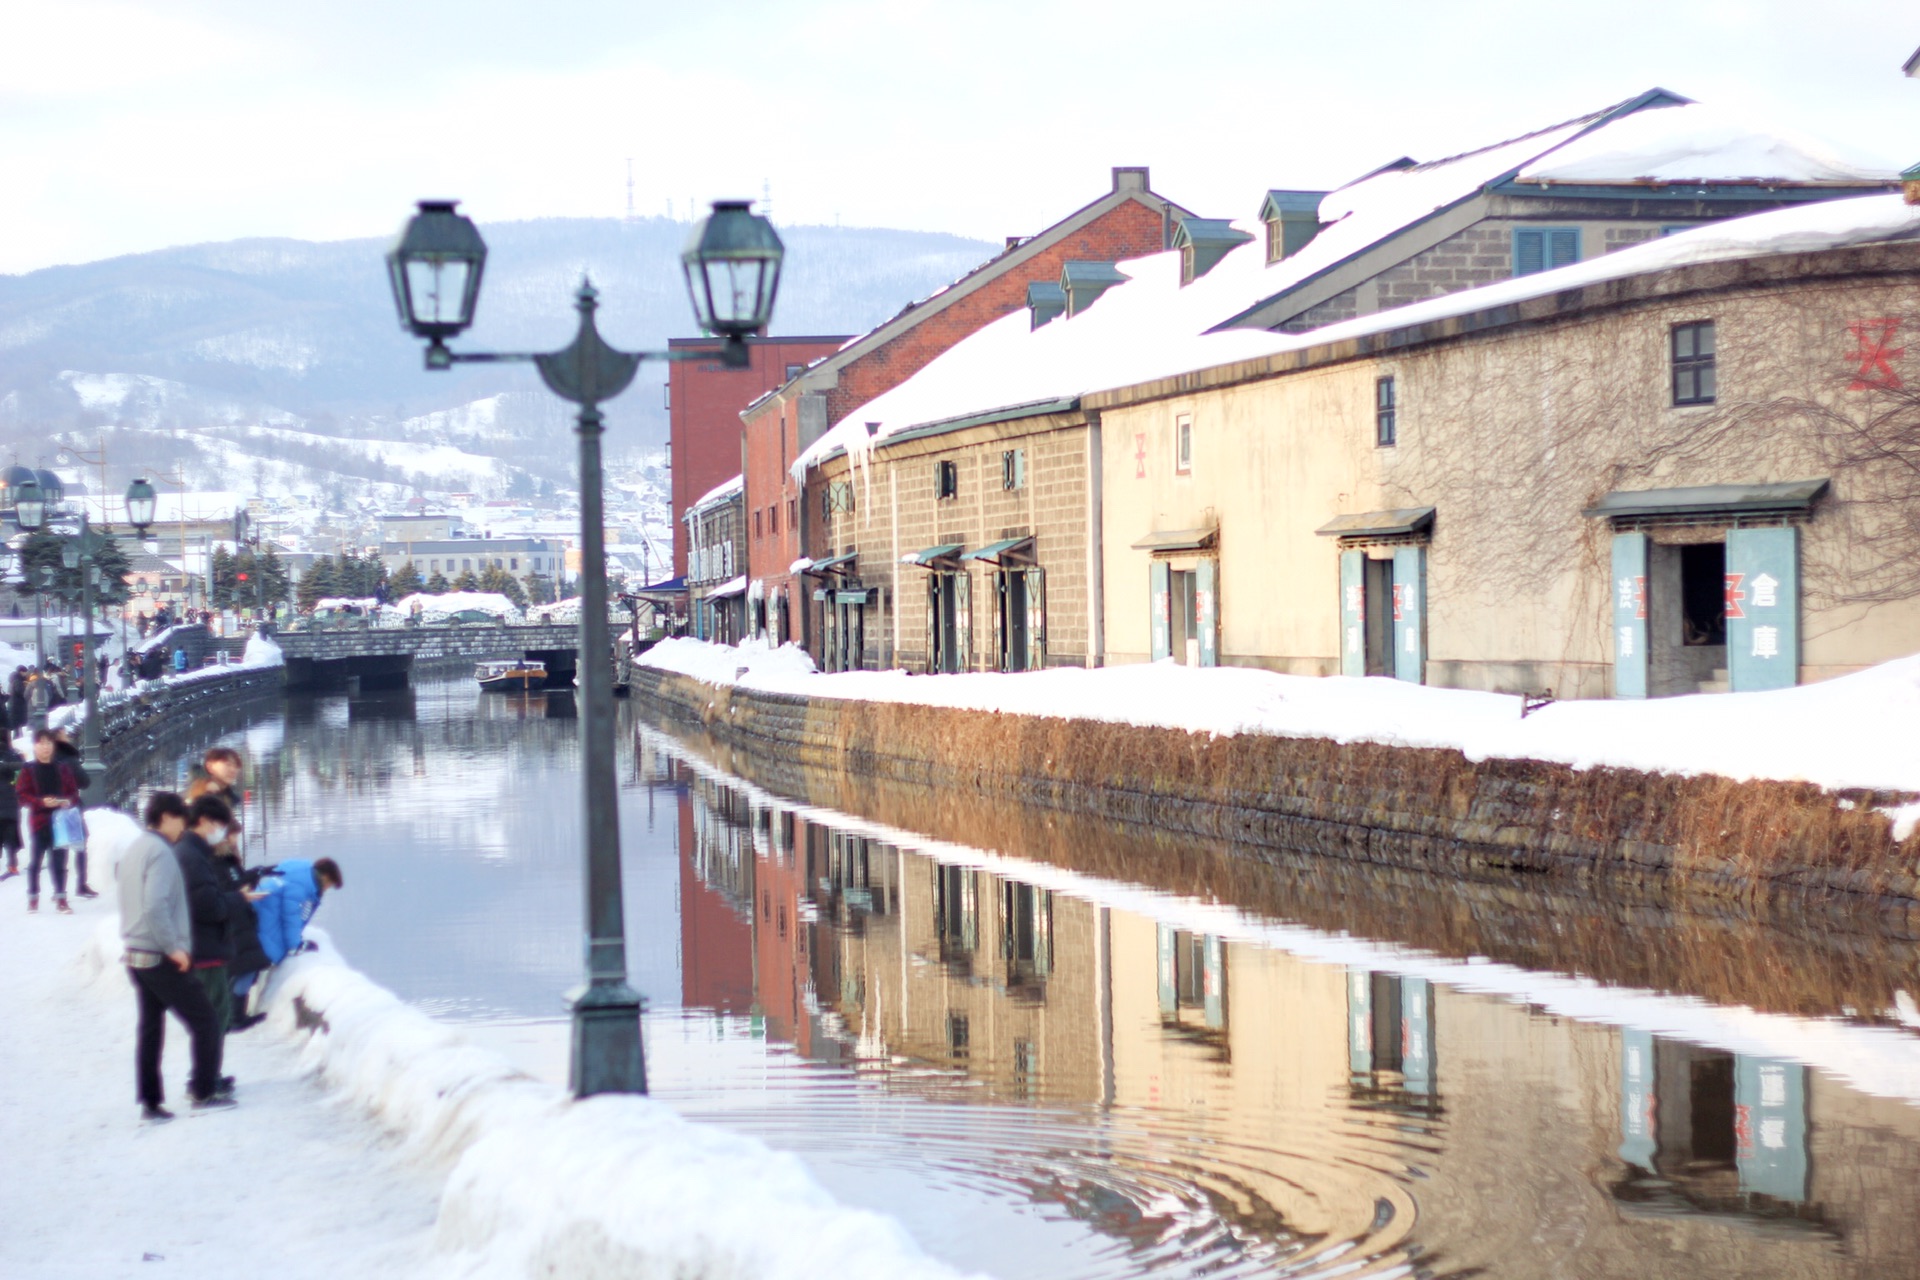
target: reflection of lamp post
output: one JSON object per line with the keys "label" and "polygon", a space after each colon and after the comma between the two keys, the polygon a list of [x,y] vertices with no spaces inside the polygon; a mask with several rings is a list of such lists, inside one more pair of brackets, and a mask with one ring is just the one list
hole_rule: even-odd
{"label": "reflection of lamp post", "polygon": [[[643,360],[712,359],[711,353],[688,350],[628,353],[607,345],[596,330],[597,292],[584,279],[577,294],[578,332],[567,349],[546,354],[454,353],[444,345],[472,324],[487,251],[478,229],[448,201],[422,201],[388,254],[390,281],[403,327],[427,341],[426,368],[439,371],[464,362],[532,362],[551,391],[580,406],[577,418],[582,529],[579,652],[580,713],[586,834],[587,985],[574,996],[570,1085],[575,1095],[647,1091],[639,1023],[640,1001],[627,979],[615,764],[600,435],[605,421],[597,405],[625,391]],[[771,316],[783,254],[778,235],[745,201],[720,201],[687,240],[682,265],[701,327],[725,339],[720,362],[735,369],[748,364],[747,336],[763,331]]]}

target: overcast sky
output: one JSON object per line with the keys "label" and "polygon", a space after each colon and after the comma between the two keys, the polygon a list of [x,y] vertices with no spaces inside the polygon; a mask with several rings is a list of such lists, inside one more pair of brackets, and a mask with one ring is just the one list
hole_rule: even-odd
{"label": "overcast sky", "polygon": [[1156,189],[1207,216],[1250,216],[1269,186],[1331,187],[1402,153],[1429,159],[1579,114],[1656,85],[1811,133],[1855,154],[1901,167],[1920,159],[1920,84],[1899,71],[1920,40],[1917,0],[1614,0],[1584,5],[1493,0],[1206,1],[807,0],[538,0],[0,0],[0,273],[193,242],[261,235],[338,238],[391,232],[420,195],[458,196],[480,220],[624,213],[631,156],[637,212],[685,216],[689,200],[770,192],[775,221],[944,229],[993,239],[1036,230],[1106,190],[1111,165],[1150,164]]}

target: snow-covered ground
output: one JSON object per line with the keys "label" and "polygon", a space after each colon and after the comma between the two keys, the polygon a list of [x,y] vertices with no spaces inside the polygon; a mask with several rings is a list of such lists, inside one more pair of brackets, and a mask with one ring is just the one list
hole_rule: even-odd
{"label": "snow-covered ground", "polygon": [[[0,960],[14,977],[0,989],[0,1072],[21,1091],[0,1114],[0,1142],[15,1210],[0,1237],[0,1273],[10,1277],[102,1277],[167,1274],[186,1276],[576,1278],[670,1275],[695,1280],[774,1280],[831,1275],[857,1280],[947,1280],[956,1274],[923,1254],[896,1221],[836,1203],[799,1161],[749,1138],[683,1120],[666,1104],[621,1095],[576,1102],[405,1003],[348,966],[316,928],[320,952],[294,957],[275,976],[265,1025],[229,1041],[227,1072],[239,1077],[240,1108],[149,1127],[137,1123],[131,1078],[134,1002],[120,967],[110,869],[136,829],[128,817],[103,810],[89,815],[100,900],[78,900],[74,917],[41,914],[0,932]],[[169,1028],[167,1074],[180,1101],[187,1044],[176,1023]],[[0,911],[24,895],[0,885]]]}
{"label": "snow-covered ground", "polygon": [[[1521,699],[1511,695],[1426,687],[1389,679],[1293,676],[1242,668],[1195,668],[1164,662],[1089,670],[1066,668],[1019,674],[981,673],[929,676],[899,671],[817,673],[807,653],[794,646],[722,646],[691,639],[669,639],[648,650],[641,662],[712,683],[818,697],[868,699],[1181,729],[1218,735],[1254,733],[1459,749],[1472,759],[1529,758],[1584,767],[1613,766],[1657,772],[1808,781],[1824,787],[1920,791],[1920,654],[1838,679],[1777,691],[1635,700],[1558,702],[1521,718]],[[1895,815],[1905,832],[1920,822],[1920,804]]]}

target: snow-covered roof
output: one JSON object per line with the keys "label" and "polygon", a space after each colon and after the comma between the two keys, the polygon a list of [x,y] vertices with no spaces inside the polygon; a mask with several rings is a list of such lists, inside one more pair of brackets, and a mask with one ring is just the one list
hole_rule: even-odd
{"label": "snow-covered roof", "polygon": [[711,507],[738,496],[744,493],[744,475],[735,475],[709,491],[694,502],[687,510],[682,518],[690,518]]}
{"label": "snow-covered roof", "polygon": [[[1068,400],[1085,394],[1477,312],[1603,281],[1695,264],[1920,237],[1920,208],[1893,193],[1803,204],[1711,224],[1574,264],[1445,295],[1298,334],[1244,329],[1207,331],[1224,307],[1259,287],[1264,259],[1258,245],[1235,248],[1207,275],[1182,288],[1177,253],[1166,252],[1121,263],[1131,281],[1114,287],[1083,314],[1032,329],[1024,311],[1004,317],[957,344],[905,382],[857,409],[795,460],[795,475],[843,450],[862,458],[870,448],[913,428],[1004,410]],[[866,423],[879,423],[870,438]]]}
{"label": "snow-covered roof", "polygon": [[1855,184],[1893,181],[1895,172],[1841,156],[1822,142],[1787,129],[1758,125],[1752,119],[1709,104],[1696,104],[1632,113],[1560,146],[1521,169],[1516,181],[1594,184],[1649,183]]}

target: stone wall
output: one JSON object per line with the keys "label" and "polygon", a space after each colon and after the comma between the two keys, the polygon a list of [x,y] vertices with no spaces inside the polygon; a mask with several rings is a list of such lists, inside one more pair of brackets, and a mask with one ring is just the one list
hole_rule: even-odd
{"label": "stone wall", "polygon": [[1897,845],[1881,806],[1909,799],[1891,794],[1825,792],[1814,786],[1570,767],[1528,760],[1471,761],[1456,751],[1251,735],[1219,738],[1180,731],[840,699],[815,699],[720,688],[649,669],[636,675],[635,694],[651,715],[703,728],[720,743],[793,768],[830,769],[969,797],[985,811],[1010,801],[1255,849],[1455,877],[1536,877],[1759,905],[1785,901],[1845,906],[1920,924],[1920,833]]}

